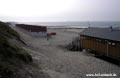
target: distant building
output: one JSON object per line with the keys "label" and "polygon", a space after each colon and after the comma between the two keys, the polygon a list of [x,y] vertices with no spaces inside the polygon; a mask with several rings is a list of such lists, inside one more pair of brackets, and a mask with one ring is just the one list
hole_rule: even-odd
{"label": "distant building", "polygon": [[32,36],[38,37],[41,36],[46,36],[47,34],[47,28],[44,26],[40,26],[32,25],[20,24],[16,24],[16,26],[25,30],[31,32]]}
{"label": "distant building", "polygon": [[84,31],[80,33],[80,44],[82,48],[90,49],[91,50],[95,52],[106,56],[111,57],[120,61],[120,29],[113,29],[112,27],[108,28],[98,28],[90,27],[84,30]]}

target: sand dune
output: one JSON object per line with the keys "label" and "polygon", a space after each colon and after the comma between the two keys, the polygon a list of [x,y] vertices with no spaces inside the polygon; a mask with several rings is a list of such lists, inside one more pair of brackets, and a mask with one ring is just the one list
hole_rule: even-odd
{"label": "sand dune", "polygon": [[[79,35],[78,31],[80,32],[84,30],[80,29],[78,30],[72,29],[66,29],[68,30],[62,29],[48,29],[48,32],[56,32],[57,34],[56,36],[52,36],[51,39],[47,40],[46,38],[35,38],[31,36],[30,35],[30,34],[24,31],[17,28],[16,29],[21,35],[24,40],[27,44],[29,46],[25,47],[23,46],[32,56],[34,60],[42,69],[45,73],[50,74],[48,75],[52,78],[87,78],[86,75],[86,74],[90,74],[101,73],[101,74],[108,73],[117,74],[117,77],[114,78],[119,78],[120,76],[120,67],[118,67],[118,66],[108,62],[102,60],[94,57],[89,54],[88,54],[85,52],[73,52],[69,51],[62,47],[63,46],[67,44],[72,41],[73,38]],[[96,77],[99,78],[107,78],[105,77]],[[93,77],[88,77],[91,78],[95,78]],[[114,77],[110,77],[108,78],[112,78]]]}

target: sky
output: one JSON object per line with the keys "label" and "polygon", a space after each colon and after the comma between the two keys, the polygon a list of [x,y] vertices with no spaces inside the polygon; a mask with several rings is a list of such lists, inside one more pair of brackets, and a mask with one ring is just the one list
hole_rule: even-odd
{"label": "sky", "polygon": [[7,22],[5,21],[26,22],[52,22],[75,21],[120,21],[120,0],[0,0],[0,20]]}

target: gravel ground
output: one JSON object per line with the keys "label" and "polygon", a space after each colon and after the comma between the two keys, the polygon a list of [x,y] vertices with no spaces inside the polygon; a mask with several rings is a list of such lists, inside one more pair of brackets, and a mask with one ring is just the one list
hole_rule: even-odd
{"label": "gravel ground", "polygon": [[[93,57],[92,55],[85,52],[72,52],[67,50],[62,46],[64,46],[70,42],[71,42],[74,37],[78,36],[78,28],[76,33],[74,28],[74,31],[71,30],[73,29],[66,29],[68,30],[62,29],[48,29],[48,32],[56,32],[57,34],[56,36],[52,36],[51,39],[47,40],[46,38],[37,38],[31,37],[29,33],[21,30],[19,29],[16,30],[21,34],[21,35],[24,40],[25,40],[28,45],[28,47],[22,47],[25,49],[33,56],[34,62],[36,62],[42,69],[45,73],[50,74],[48,75],[52,78],[95,78],[93,77],[87,77],[86,74],[93,74],[98,73],[105,74],[114,74],[114,73],[118,76],[114,77],[107,77],[110,78],[120,78],[120,67],[116,65],[100,59]],[[96,78],[107,78],[105,77],[99,77],[99,76]],[[80,32],[84,30],[80,29],[79,29]]]}

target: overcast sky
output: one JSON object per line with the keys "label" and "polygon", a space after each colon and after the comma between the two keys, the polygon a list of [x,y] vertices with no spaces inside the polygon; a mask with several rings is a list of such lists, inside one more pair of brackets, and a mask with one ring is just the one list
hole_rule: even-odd
{"label": "overcast sky", "polygon": [[55,21],[120,21],[120,0],[0,0],[0,20],[5,21],[10,21],[27,22],[32,22]]}

